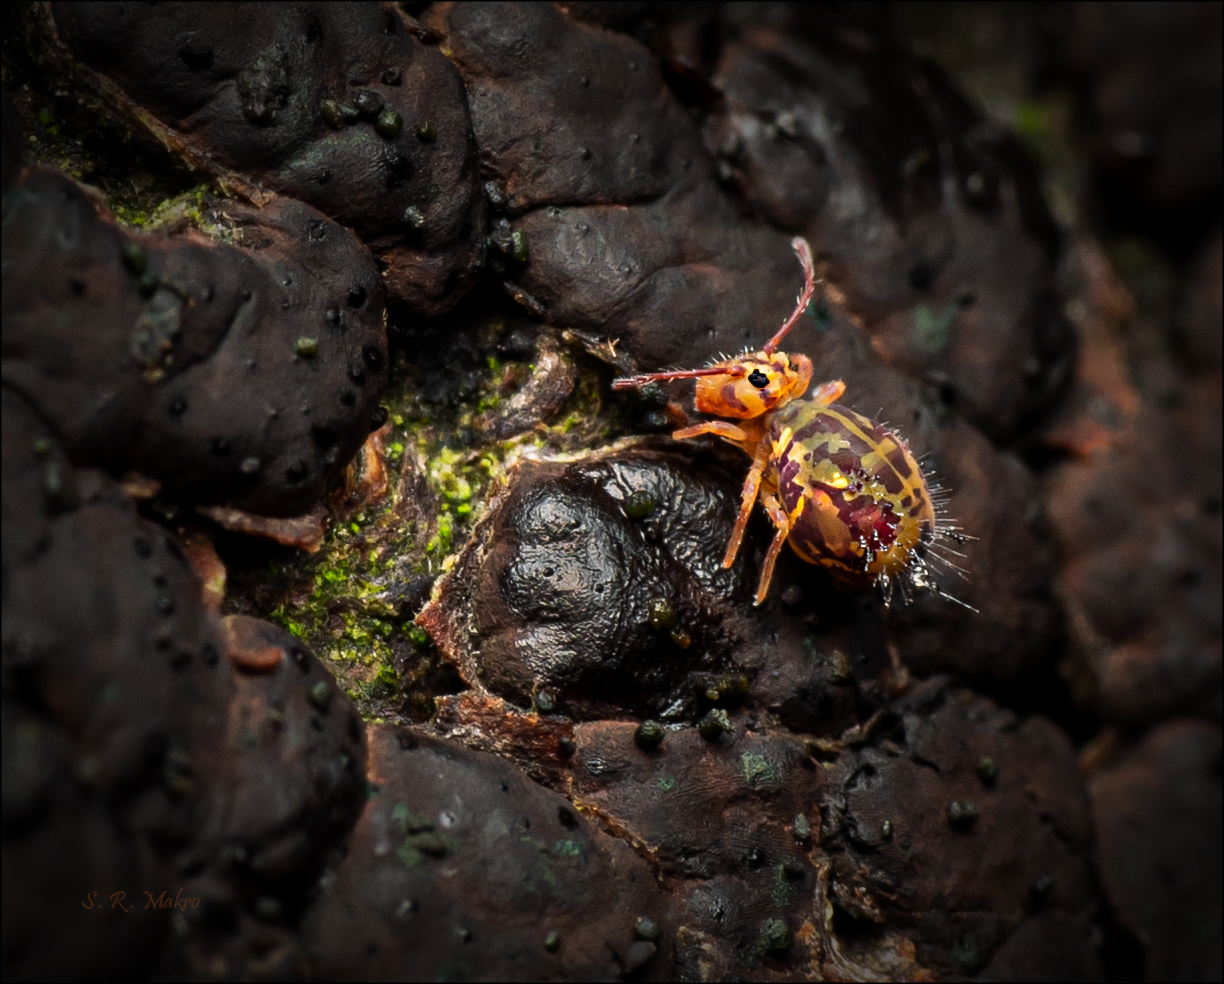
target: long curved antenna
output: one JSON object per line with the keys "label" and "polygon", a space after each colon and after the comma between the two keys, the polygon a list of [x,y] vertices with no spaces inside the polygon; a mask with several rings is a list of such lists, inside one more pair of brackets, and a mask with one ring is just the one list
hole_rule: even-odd
{"label": "long curved antenna", "polygon": [[804,272],[805,284],[797,299],[795,310],[763,348],[765,354],[772,354],[783,339],[795,325],[808,306],[814,294],[816,283],[816,277],[811,248],[805,238],[795,237],[791,244],[799,259]]}
{"label": "long curved antenna", "polygon": [[654,381],[715,375],[728,375],[737,378],[745,374],[745,370],[741,367],[716,366],[692,370],[680,370],[640,375],[616,379],[612,384],[612,389],[622,389],[640,387]]}

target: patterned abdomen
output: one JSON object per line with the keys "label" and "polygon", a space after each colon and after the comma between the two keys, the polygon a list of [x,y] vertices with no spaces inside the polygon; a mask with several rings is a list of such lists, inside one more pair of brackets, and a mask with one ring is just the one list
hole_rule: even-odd
{"label": "patterned abdomen", "polygon": [[793,523],[788,542],[803,560],[830,568],[838,578],[859,587],[902,573],[916,548],[930,540],[936,527],[934,506],[919,467],[903,440],[888,429],[840,405],[798,400],[780,409],[774,419],[771,432],[774,470],[781,500]]}

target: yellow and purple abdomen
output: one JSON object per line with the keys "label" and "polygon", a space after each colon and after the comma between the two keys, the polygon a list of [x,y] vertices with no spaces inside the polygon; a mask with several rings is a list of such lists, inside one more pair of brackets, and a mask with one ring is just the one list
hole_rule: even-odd
{"label": "yellow and purple abdomen", "polygon": [[880,577],[901,574],[915,550],[933,536],[935,525],[935,508],[918,465],[903,440],[884,427],[840,405],[796,400],[779,410],[772,423],[773,467],[781,500],[793,523],[788,542],[803,560],[830,568],[837,577],[862,587]]}

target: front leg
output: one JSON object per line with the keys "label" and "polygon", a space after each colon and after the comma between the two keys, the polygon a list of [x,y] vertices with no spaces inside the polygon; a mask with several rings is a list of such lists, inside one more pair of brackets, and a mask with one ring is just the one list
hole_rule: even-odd
{"label": "front leg", "polygon": [[739,514],[722,565],[725,569],[731,567],[739,550],[746,527],[756,500],[763,473],[769,462],[772,451],[772,443],[768,435],[760,439],[753,453],[753,461],[744,483]]}
{"label": "front leg", "polygon": [[[729,442],[742,447],[751,442],[755,446],[749,434],[738,426],[721,420],[704,422],[673,432],[672,437],[677,440],[690,439],[706,434],[712,434],[720,437]],[[744,449],[750,454],[754,453],[755,447]]]}

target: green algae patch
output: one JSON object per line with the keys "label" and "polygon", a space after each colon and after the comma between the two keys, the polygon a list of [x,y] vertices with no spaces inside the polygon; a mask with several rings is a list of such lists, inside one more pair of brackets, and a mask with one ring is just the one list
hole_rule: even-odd
{"label": "green algae patch", "polygon": [[925,304],[919,304],[913,310],[913,335],[916,345],[921,351],[931,354],[937,354],[947,348],[951,339],[951,332],[959,310],[958,305],[949,303],[942,311],[937,312]]}
{"label": "green algae patch", "polygon": [[742,763],[742,772],[745,783],[752,788],[757,788],[762,785],[776,781],[778,777],[776,768],[762,755],[750,752],[744,752],[741,757]]}
{"label": "green algae patch", "polygon": [[592,365],[582,366],[568,403],[529,430],[504,440],[493,440],[481,431],[478,417],[506,403],[502,391],[531,377],[531,362],[507,359],[495,353],[498,338],[528,323],[496,313],[484,316],[465,339],[476,351],[447,353],[433,336],[410,342],[392,333],[389,385],[382,401],[388,423],[378,432],[379,460],[387,478],[385,496],[362,499],[361,480],[370,443],[351,467],[349,484],[330,495],[324,543],[314,555],[279,549],[266,565],[232,573],[231,594],[247,604],[231,608],[271,619],[308,644],[326,664],[367,721],[418,722],[433,716],[435,697],[465,689],[454,667],[444,660],[426,631],[412,622],[429,597],[434,580],[455,563],[496,490],[505,485],[510,471],[524,453],[572,453],[600,444],[615,426],[599,397],[608,373]]}
{"label": "green algae patch", "polygon": [[787,907],[793,900],[799,889],[798,881],[786,869],[784,865],[780,864],[775,867],[775,876],[770,898],[774,905],[780,909]]}
{"label": "green algae patch", "polygon": [[212,183],[201,183],[174,196],[154,202],[128,203],[125,199],[108,196],[107,203],[121,224],[140,231],[180,231],[189,227],[199,230],[215,242],[235,246],[237,239],[232,225],[223,218],[226,200]]}

